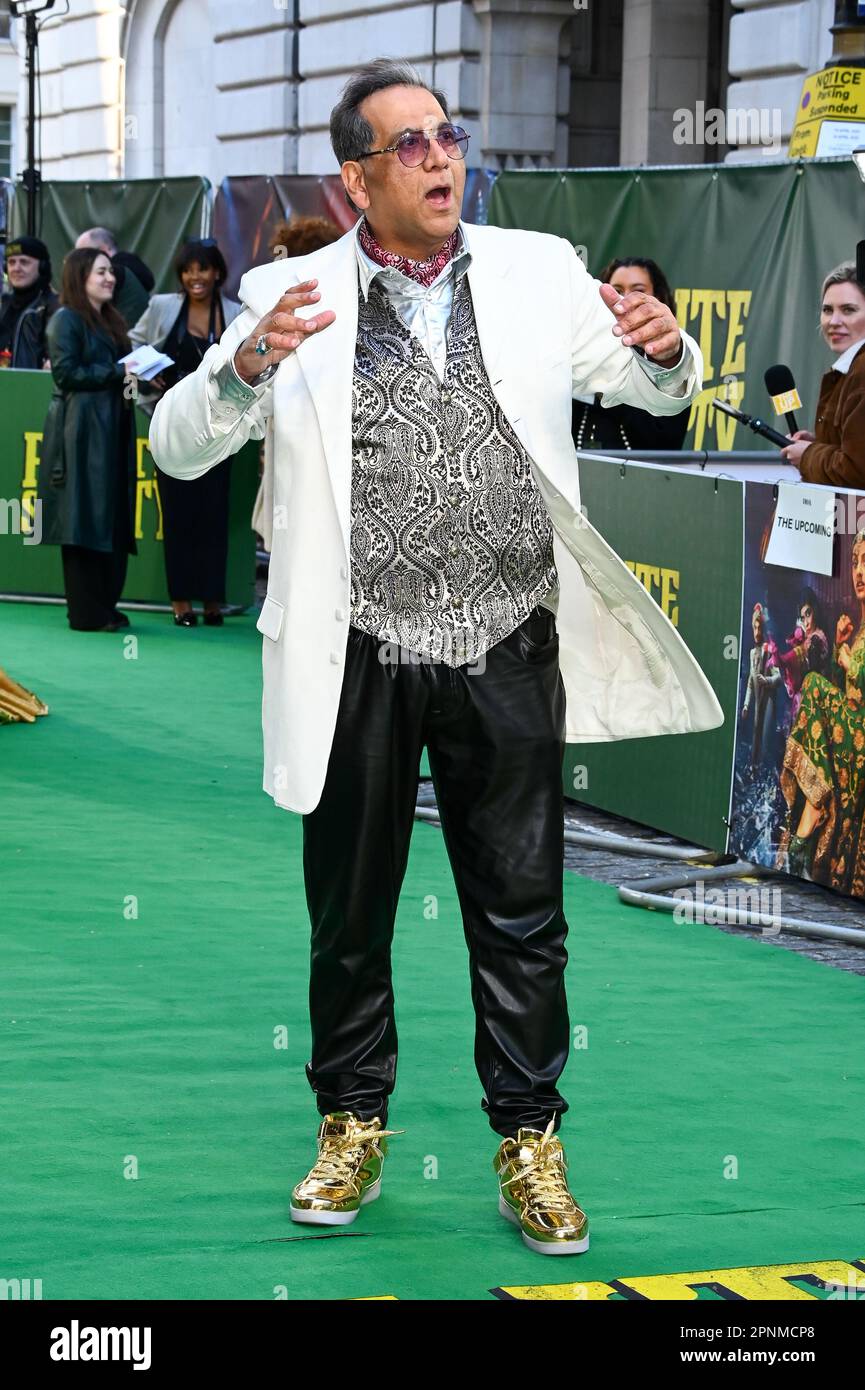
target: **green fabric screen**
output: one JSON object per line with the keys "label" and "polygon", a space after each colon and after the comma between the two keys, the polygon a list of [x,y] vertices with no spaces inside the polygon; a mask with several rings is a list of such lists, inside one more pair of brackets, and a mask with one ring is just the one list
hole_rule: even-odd
{"label": "green fabric screen", "polygon": [[[62,261],[80,233],[92,226],[105,226],[114,231],[120,249],[136,253],[151,269],[156,279],[156,292],[166,292],[178,288],[172,266],[178,248],[187,237],[206,234],[210,224],[209,181],[198,177],[160,179],[87,181],[51,181],[44,183],[37,218],[38,233],[48,246],[52,260],[55,286],[59,286]],[[11,226],[13,235],[26,232],[27,199],[19,184],[12,210]]]}
{"label": "green fabric screen", "polygon": [[679,322],[700,343],[706,362],[703,393],[692,409],[686,448],[773,450],[773,445],[708,408],[708,400],[729,377],[728,399],[751,413],[775,421],[763,378],[766,368],[780,362],[791,367],[803,402],[798,426],[812,428],[821,378],[832,358],[817,331],[820,289],[824,275],[842,261],[855,261],[856,243],[865,236],[865,192],[850,158],[834,160],[665,168],[503,172],[492,187],[488,223],[557,234],[584,248],[587,267],[595,277],[613,257],[650,257],[658,262],[676,291]]}

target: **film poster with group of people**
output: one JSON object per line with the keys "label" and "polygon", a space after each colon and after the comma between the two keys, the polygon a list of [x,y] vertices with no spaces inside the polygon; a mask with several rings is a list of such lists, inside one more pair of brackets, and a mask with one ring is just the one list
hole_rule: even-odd
{"label": "film poster with group of people", "polygon": [[[731,849],[750,862],[778,869],[855,897],[865,897],[865,495],[818,489],[820,512],[807,528],[817,534],[818,548],[811,554],[812,569],[792,567],[803,552],[791,516],[784,516],[778,486],[750,483],[745,489],[745,551],[739,699],[731,823]],[[788,533],[788,544],[780,550],[775,543],[782,525]]]}

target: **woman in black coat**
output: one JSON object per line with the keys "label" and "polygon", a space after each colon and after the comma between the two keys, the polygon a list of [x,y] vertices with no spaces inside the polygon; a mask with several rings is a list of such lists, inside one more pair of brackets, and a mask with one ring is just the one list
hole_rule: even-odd
{"label": "woman in black coat", "polygon": [[[622,404],[608,408],[600,406],[601,394],[597,393],[593,398],[574,399],[572,411],[572,434],[577,452],[609,449],[654,450],[677,451],[682,449],[688,428],[690,406],[675,416],[656,416],[637,407]],[[642,292],[656,298],[675,313],[675,300],[667,278],[655,261],[641,257],[612,260],[600,273],[600,282],[612,284],[622,296],[632,292]]]}
{"label": "woman in black coat", "polygon": [[115,631],[129,623],[116,606],[124,586],[129,554],[138,553],[134,539],[135,447],[134,409],[124,386],[126,371],[118,359],[130,350],[125,324],[110,300],[116,280],[106,253],[89,248],[71,251],[64,263],[60,306],[47,328],[47,342],[55,388],[45,423],[38,487],[45,543],[61,544],[69,626],[81,631]]}

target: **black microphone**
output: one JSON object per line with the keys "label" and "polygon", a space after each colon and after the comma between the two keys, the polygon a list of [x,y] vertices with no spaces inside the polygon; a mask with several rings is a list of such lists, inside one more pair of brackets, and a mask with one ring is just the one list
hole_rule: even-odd
{"label": "black microphone", "polygon": [[733,407],[715,395],[711,400],[711,404],[715,409],[719,409],[747,426],[754,432],[768,439],[779,447],[784,448],[790,445],[790,439],[774,430],[758,417],[753,417]]}
{"label": "black microphone", "polygon": [[772,400],[776,415],[785,414],[790,433],[795,433],[798,429],[794,411],[802,405],[791,370],[786,365],[775,365],[766,370],[764,377],[766,388]]}
{"label": "black microphone", "polygon": [[856,272],[857,280],[860,285],[865,284],[865,239],[857,244],[856,261]]}

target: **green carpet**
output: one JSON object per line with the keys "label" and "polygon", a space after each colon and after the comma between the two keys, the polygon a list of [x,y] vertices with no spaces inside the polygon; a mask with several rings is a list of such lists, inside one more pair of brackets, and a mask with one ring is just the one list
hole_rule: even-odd
{"label": "green carpet", "polygon": [[[549,1260],[531,1253],[497,1213],[492,1161],[497,1140],[480,1109],[466,953],[453,885],[439,829],[417,824],[398,920],[394,960],[401,1063],[389,1122],[406,1133],[391,1140],[382,1198],[342,1233],[315,1233],[288,1222],[288,1192],[312,1161],[317,1114],[306,1080],[308,928],[302,885],[300,817],[276,809],[260,788],[260,641],[252,617],[229,620],[224,629],[177,630],[162,614],[134,617],[135,660],[124,635],[70,633],[63,608],[1,604],[0,666],[51,704],[51,714],[34,726],[0,728],[0,785],[3,789],[2,1066],[0,1073],[5,1159],[0,1202],[1,1278],[42,1279],[44,1299],[487,1298],[499,1287],[865,1256],[860,1123],[865,1099],[861,1042],[865,981],[764,944],[622,906],[613,889],[567,874],[570,1020],[588,1029],[588,1047],[573,1052],[561,1086],[572,1107],[563,1124],[573,1187],[592,1220],[592,1249],[579,1259]],[[423,912],[429,894],[438,897],[437,920]]]}

